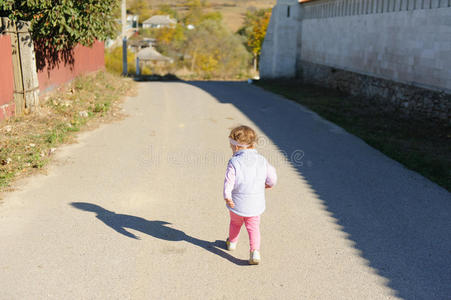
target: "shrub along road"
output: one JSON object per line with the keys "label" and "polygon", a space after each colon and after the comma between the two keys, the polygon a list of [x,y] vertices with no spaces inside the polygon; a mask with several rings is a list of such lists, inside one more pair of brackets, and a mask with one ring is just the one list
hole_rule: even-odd
{"label": "shrub along road", "polygon": [[[254,86],[235,82],[139,82],[139,94],[123,103],[128,118],[81,135],[78,143],[57,150],[57,158],[46,176],[40,175],[17,182],[20,189],[7,195],[0,207],[0,278],[1,298],[100,299],[239,299],[446,299],[451,293],[451,235],[451,195],[442,188],[386,157],[360,140],[298,105]],[[243,123],[255,127],[261,136],[258,148],[278,170],[279,184],[267,193],[267,210],[262,217],[262,265],[248,267],[248,240],[244,228],[236,252],[224,251],[228,220],[221,190],[226,163],[231,154],[227,137],[230,128]]]}

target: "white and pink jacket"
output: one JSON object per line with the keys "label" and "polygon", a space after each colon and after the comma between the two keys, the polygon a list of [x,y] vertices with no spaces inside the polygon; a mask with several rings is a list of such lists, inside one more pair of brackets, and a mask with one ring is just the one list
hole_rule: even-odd
{"label": "white and pink jacket", "polygon": [[265,209],[265,184],[272,187],[276,184],[277,180],[276,170],[267,160],[254,149],[244,149],[236,152],[229,161],[227,167],[225,176],[223,194],[225,199],[232,199],[235,205],[234,208],[227,208],[239,216],[248,217],[261,215]]}

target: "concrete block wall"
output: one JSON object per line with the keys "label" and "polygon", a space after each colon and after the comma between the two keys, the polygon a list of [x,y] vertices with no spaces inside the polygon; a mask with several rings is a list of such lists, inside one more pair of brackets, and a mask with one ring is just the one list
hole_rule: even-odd
{"label": "concrete block wall", "polygon": [[[310,82],[334,88],[370,99],[377,99],[397,110],[412,115],[443,119],[451,123],[451,0],[313,0],[299,4],[299,1],[279,0],[274,9],[267,35],[263,44],[260,65],[260,74],[263,79],[300,77],[306,82]],[[293,19],[286,18],[286,10],[289,5],[294,14]]]}
{"label": "concrete block wall", "polygon": [[[310,2],[303,5],[304,13],[301,29],[301,44],[298,59],[345,70],[422,87],[451,91],[451,2],[447,0],[436,1],[426,0],[391,0],[327,1],[323,0]],[[346,3],[353,4],[346,7]]]}

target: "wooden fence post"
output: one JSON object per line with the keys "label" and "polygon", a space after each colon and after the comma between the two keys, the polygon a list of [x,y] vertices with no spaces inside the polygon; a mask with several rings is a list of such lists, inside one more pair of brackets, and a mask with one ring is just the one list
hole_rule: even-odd
{"label": "wooden fence post", "polygon": [[14,88],[14,93],[15,111],[16,115],[22,114],[25,107],[25,103],[23,86],[22,73],[21,67],[19,50],[18,43],[18,38],[15,23],[8,18],[2,17],[1,20],[3,31],[10,36],[12,49],[12,62],[13,66]]}
{"label": "wooden fence post", "polygon": [[16,25],[20,55],[21,65],[23,85],[25,104],[26,110],[30,111],[34,111],[39,109],[39,86],[36,67],[36,62],[34,49],[34,45],[31,34],[30,29],[30,22],[17,21]]}
{"label": "wooden fence post", "polygon": [[15,22],[7,18],[1,18],[2,26],[4,30],[11,38],[13,66],[14,82],[14,99],[16,107],[16,115],[20,115],[24,112],[37,110],[39,107],[39,87],[37,75],[34,48],[30,30],[30,22],[25,22],[21,21]]}

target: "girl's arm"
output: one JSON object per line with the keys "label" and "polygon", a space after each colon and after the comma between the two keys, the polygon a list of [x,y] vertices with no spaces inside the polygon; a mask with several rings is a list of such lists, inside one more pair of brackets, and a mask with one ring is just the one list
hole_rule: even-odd
{"label": "girl's arm", "polygon": [[266,188],[271,188],[276,185],[277,181],[277,176],[275,168],[270,164],[266,161],[267,167],[267,175],[265,184]]}
{"label": "girl's arm", "polygon": [[232,191],[234,186],[235,180],[235,169],[231,163],[230,160],[227,166],[224,182],[223,194],[224,198],[224,199],[229,207],[233,208],[234,204],[232,200]]}

